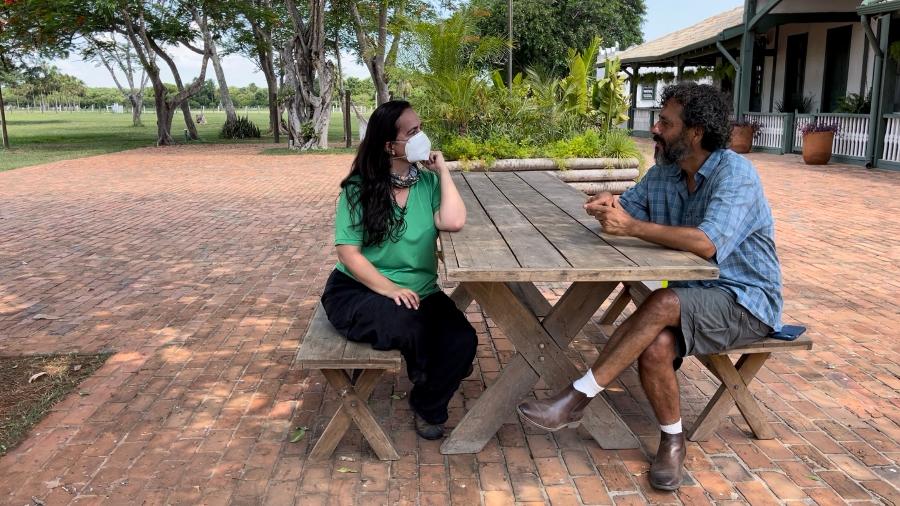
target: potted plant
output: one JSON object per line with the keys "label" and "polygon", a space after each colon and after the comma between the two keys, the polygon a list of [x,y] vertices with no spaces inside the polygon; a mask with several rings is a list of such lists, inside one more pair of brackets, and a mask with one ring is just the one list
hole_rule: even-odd
{"label": "potted plant", "polygon": [[737,153],[749,153],[752,147],[753,139],[759,136],[761,125],[758,121],[751,120],[746,117],[736,120],[732,124],[732,136],[730,148]]}
{"label": "potted plant", "polygon": [[803,141],[802,153],[805,164],[814,165],[822,165],[828,163],[832,155],[832,147],[835,135],[839,132],[839,123],[827,123],[816,120],[802,126],[800,130]]}

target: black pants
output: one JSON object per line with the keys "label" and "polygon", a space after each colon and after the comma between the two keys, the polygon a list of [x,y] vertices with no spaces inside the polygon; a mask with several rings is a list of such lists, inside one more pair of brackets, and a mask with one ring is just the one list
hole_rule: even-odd
{"label": "black pants", "polygon": [[422,299],[418,311],[397,305],[393,300],[378,294],[338,270],[334,270],[327,281],[321,300],[329,320],[336,329],[349,340],[371,344],[373,348],[381,350],[400,350],[406,362],[408,375],[414,386],[409,399],[411,407],[426,421],[433,424],[444,423],[448,417],[447,406],[475,357],[477,342],[476,331],[448,296],[440,291]]}

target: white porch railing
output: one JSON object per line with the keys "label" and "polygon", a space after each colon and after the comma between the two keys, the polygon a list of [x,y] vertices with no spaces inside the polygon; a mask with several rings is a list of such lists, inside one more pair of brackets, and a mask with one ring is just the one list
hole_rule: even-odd
{"label": "white porch railing", "polygon": [[797,115],[795,122],[794,143],[793,148],[796,153],[802,151],[802,135],[800,131],[803,126],[816,120],[821,123],[838,123],[839,131],[834,140],[832,150],[834,155],[856,158],[864,158],[868,141],[869,116],[861,114],[849,114],[825,113],[827,114]]}
{"label": "white porch railing", "polygon": [[[785,120],[791,115],[780,113],[749,113],[745,115],[750,121],[755,121],[760,123],[760,130],[758,135],[753,141],[753,147],[760,147],[780,150],[784,148],[784,134],[787,121]],[[790,128],[790,124],[786,127]]]}
{"label": "white porch railing", "polygon": [[886,121],[886,126],[884,140],[884,147],[882,156],[882,160],[894,162],[900,162],[900,114],[890,114],[883,116]]}

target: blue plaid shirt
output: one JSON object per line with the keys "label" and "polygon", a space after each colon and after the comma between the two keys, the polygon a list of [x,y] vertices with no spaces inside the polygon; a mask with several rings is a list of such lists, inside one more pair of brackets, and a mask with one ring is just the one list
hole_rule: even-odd
{"label": "blue plaid shirt", "polygon": [[689,194],[682,170],[676,165],[652,167],[640,182],[620,196],[621,206],[634,218],[663,225],[695,227],[704,232],[716,247],[716,253],[713,259],[720,269],[720,277],[716,280],[673,282],[669,286],[694,287],[718,287],[732,293],[739,304],[776,331],[781,330],[782,296],[782,280],[774,239],[774,221],[758,175],[748,160],[730,150],[719,150],[712,153],[695,176],[696,192]]}

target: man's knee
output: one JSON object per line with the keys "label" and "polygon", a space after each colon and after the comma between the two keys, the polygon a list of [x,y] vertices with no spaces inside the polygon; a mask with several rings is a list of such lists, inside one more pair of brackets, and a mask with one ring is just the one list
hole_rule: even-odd
{"label": "man's knee", "polygon": [[645,313],[650,312],[665,315],[669,317],[680,317],[681,304],[676,292],[668,288],[662,288],[656,290],[649,295],[640,306],[640,310]]}
{"label": "man's knee", "polygon": [[670,366],[677,355],[676,350],[676,337],[672,331],[665,329],[653,341],[640,355],[638,361],[640,368],[657,367],[663,364]]}

